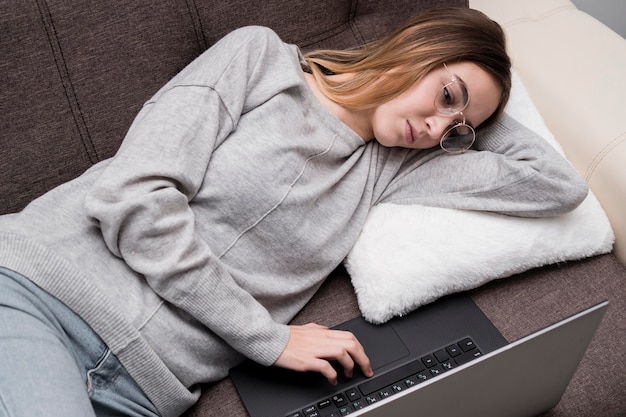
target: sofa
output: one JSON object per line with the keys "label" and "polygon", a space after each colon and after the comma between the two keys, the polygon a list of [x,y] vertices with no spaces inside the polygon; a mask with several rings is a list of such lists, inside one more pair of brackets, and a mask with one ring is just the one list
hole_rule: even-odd
{"label": "sofa", "polygon": [[[267,0],[259,3],[241,0],[102,0],[96,1],[22,0],[0,0],[0,113],[2,118],[0,164],[0,214],[15,212],[46,191],[81,174],[84,170],[115,153],[136,113],[158,88],[222,36],[237,27],[254,24],[272,27],[284,39],[306,50],[319,47],[342,48],[361,44],[385,34],[418,10],[443,5],[469,6],[461,0],[327,0],[309,1]],[[626,59],[626,41],[566,0],[470,0],[469,7],[481,10],[504,26],[515,69],[567,157],[588,183],[610,220],[616,239],[612,253],[538,267],[471,289],[471,297],[510,342],[602,300],[610,301],[610,308],[560,403],[547,416],[626,416],[626,218],[621,207],[626,201],[626,130],[622,122],[626,89],[622,75]],[[361,314],[348,271],[340,266],[330,275],[317,294],[292,322],[301,324],[311,322],[332,326]],[[185,414],[190,417],[247,415],[230,379],[205,385],[199,402]]]}

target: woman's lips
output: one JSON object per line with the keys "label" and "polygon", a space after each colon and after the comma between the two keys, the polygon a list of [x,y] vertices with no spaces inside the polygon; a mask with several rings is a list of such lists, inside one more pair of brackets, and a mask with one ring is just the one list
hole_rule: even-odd
{"label": "woman's lips", "polygon": [[415,138],[413,133],[413,129],[409,121],[407,121],[405,131],[405,140],[407,144],[412,144],[415,142]]}

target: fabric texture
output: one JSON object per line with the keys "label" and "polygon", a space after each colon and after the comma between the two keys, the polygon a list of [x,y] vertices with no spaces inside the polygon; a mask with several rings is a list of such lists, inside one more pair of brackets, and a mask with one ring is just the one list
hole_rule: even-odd
{"label": "fabric texture", "polygon": [[[22,213],[0,217],[0,263],[23,274],[71,307],[95,329],[164,416],[177,415],[199,398],[198,384],[223,378],[229,368],[245,356],[268,366],[273,363],[284,348],[290,333],[286,323],[302,308],[330,272],[342,262],[359,234],[371,205],[377,202],[421,203],[543,217],[575,207],[587,194],[587,186],[555,151],[508,117],[484,132],[476,143],[482,151],[451,157],[436,151],[415,152],[399,148],[385,148],[372,141],[366,143],[318,103],[304,80],[298,48],[283,43],[270,29],[251,27],[233,32],[174,77],[142,108],[115,158],[101,162],[81,176],[34,201]],[[452,184],[439,181],[453,168],[469,173]],[[534,143],[532,147],[521,146],[520,138]],[[288,114],[289,121],[275,117]]]}
{"label": "fabric texture", "polygon": [[[380,204],[372,209],[361,234],[346,260],[346,266],[352,278],[362,315],[372,323],[381,323],[406,313],[447,294],[475,288],[491,280],[506,277],[532,268],[611,252],[614,240],[614,235],[607,217],[593,193],[589,193],[584,202],[572,212],[551,218],[533,219],[512,217],[475,211],[428,207],[420,205],[404,206],[389,204]],[[512,95],[506,111],[527,127],[533,129],[562,154],[562,150],[546,126],[518,77],[514,73]]]}

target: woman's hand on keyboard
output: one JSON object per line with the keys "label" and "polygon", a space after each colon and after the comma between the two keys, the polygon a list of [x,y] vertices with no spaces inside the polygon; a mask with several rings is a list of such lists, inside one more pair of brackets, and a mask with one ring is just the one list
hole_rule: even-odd
{"label": "woman's hand on keyboard", "polygon": [[351,379],[355,365],[359,366],[365,376],[370,377],[374,374],[369,359],[366,354],[363,347],[352,333],[347,331],[334,330],[315,324],[309,324],[301,326],[295,325],[290,326],[291,333],[286,347],[274,365],[285,368],[303,372],[308,371],[318,372],[325,376],[331,384],[336,385],[338,378],[337,372],[329,362],[335,360],[343,367],[345,376]]}

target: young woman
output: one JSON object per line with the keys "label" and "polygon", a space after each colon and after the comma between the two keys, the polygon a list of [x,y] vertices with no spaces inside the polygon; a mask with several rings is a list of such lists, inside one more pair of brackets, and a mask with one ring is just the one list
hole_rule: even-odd
{"label": "young woman", "polygon": [[0,321],[0,415],[86,416],[91,415],[180,415],[199,398],[199,384],[225,377],[229,368],[246,357],[262,364],[322,373],[333,384],[338,376],[328,361],[337,359],[349,377],[355,366],[373,375],[366,353],[351,333],[330,330],[320,325],[290,326],[286,324],[314,294],[328,274],[345,258],[360,232],[370,208],[377,203],[420,204],[488,211],[524,216],[550,216],[576,208],[588,192],[585,184],[555,150],[502,113],[510,91],[510,66],[501,29],[481,13],[466,9],[439,9],[417,16],[389,37],[358,50],[320,51],[303,56],[295,46],[283,43],[270,29],[251,27],[237,30],[213,46],[161,89],[139,112],[117,155],[34,201],[20,213],[0,217]]}

